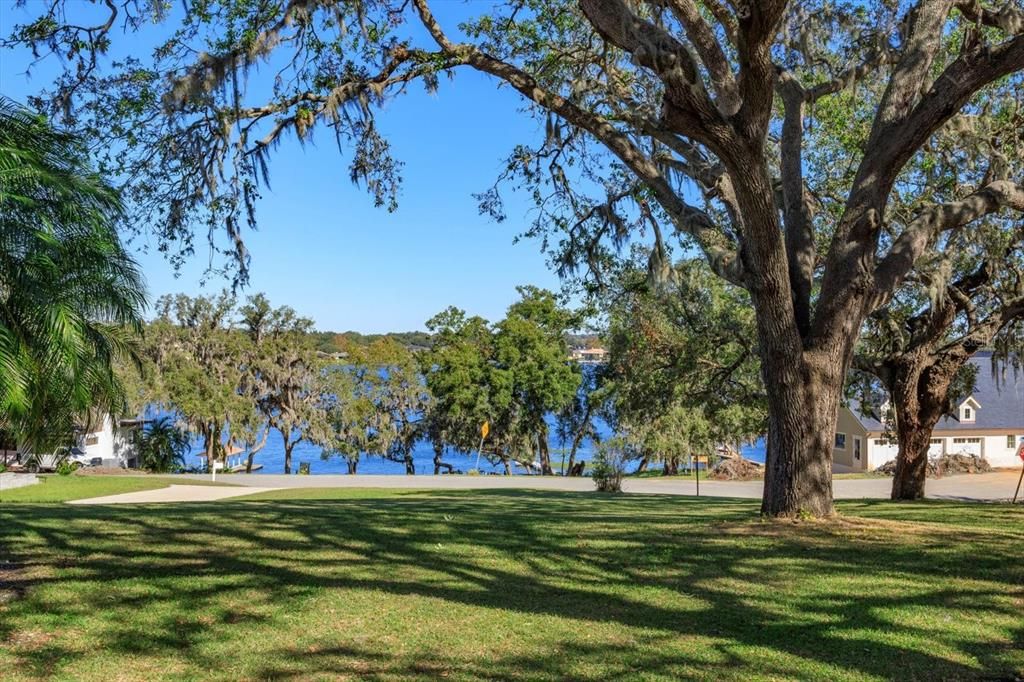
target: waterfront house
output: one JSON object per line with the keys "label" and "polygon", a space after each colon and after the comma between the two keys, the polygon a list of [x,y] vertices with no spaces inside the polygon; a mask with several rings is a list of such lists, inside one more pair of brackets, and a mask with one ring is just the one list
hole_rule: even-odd
{"label": "waterfront house", "polygon": [[[970,359],[977,369],[975,391],[959,401],[952,413],[939,421],[932,435],[929,457],[934,458],[946,454],[971,454],[984,459],[993,467],[1019,467],[1021,462],[1015,455],[1024,437],[1024,375],[1019,375],[1011,368],[997,375],[992,374],[991,353],[983,352]],[[877,410],[862,409],[855,405],[840,408],[833,452],[834,471],[838,473],[873,470],[896,457],[898,448],[887,420],[889,411],[886,405]]]}

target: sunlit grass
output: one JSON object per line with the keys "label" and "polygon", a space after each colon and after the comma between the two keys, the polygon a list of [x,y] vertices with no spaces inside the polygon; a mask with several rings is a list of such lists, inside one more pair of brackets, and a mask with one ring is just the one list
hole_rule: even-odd
{"label": "sunlit grass", "polygon": [[791,523],[759,521],[756,502],[645,495],[610,496],[532,491],[425,491],[312,489],[279,491],[216,503],[140,506],[0,505],[0,555],[13,560],[0,575],[0,667],[6,680],[53,676],[72,679],[436,679],[893,679],[1010,679],[1024,672],[1024,510],[1000,504],[845,502],[836,521]]}

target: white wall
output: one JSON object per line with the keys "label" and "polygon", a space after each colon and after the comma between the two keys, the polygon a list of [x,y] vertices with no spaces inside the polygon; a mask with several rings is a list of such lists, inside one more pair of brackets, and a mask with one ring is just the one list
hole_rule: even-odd
{"label": "white wall", "polygon": [[872,471],[885,463],[896,459],[898,451],[898,446],[895,440],[891,441],[878,437],[873,437],[868,439],[867,446],[868,450],[866,467],[868,471]]}
{"label": "white wall", "polygon": [[85,434],[82,438],[82,448],[86,453],[88,458],[100,457],[105,460],[104,464],[109,464],[111,460],[115,460],[114,447],[113,427],[111,415],[104,415],[98,430],[90,433]]}
{"label": "white wall", "polygon": [[[114,424],[110,415],[104,415],[102,424],[97,431],[84,435],[81,440],[81,446],[89,458],[99,457],[103,459],[103,466],[128,466],[135,455],[132,439],[133,428],[121,428]],[[86,444],[95,439],[93,445]]]}
{"label": "white wall", "polygon": [[[983,457],[994,467],[999,467],[1018,468],[1022,466],[1021,460],[1017,458],[1016,454],[1017,448],[1016,444],[1012,447],[1007,446],[1007,434],[996,436],[987,436],[983,438]],[[1015,443],[1019,443],[1024,434],[1015,434]]]}

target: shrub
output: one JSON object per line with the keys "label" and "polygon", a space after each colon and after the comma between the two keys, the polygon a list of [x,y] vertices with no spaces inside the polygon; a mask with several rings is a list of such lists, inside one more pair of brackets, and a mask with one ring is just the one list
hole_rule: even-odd
{"label": "shrub", "polygon": [[619,442],[615,437],[606,441],[599,446],[593,464],[591,476],[595,482],[596,489],[600,492],[610,492],[614,493],[621,492],[626,463],[633,457],[630,451]]}
{"label": "shrub", "polygon": [[71,475],[78,467],[77,463],[72,462],[67,460],[63,460],[57,464],[55,471],[58,475],[65,476]]}
{"label": "shrub", "polygon": [[162,417],[152,422],[146,429],[136,433],[136,445],[141,467],[152,472],[159,473],[178,471],[183,468],[185,454],[189,451],[190,441],[188,434],[180,429],[167,417]]}

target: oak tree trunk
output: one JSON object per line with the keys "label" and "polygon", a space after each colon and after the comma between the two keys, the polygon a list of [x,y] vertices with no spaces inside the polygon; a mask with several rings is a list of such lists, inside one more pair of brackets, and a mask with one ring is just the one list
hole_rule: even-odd
{"label": "oak tree trunk", "polygon": [[897,434],[899,447],[891,495],[892,500],[915,500],[924,498],[931,429],[911,428],[897,428]]}
{"label": "oak tree trunk", "polygon": [[285,455],[284,464],[284,474],[291,474],[292,451],[294,447],[294,443],[290,442],[286,436],[284,442],[284,451]]}
{"label": "oak tree trunk", "polygon": [[839,404],[849,358],[836,357],[840,349],[827,353],[801,352],[799,359],[767,356],[761,363],[768,397],[768,425],[764,491],[762,502],[762,514],[770,516],[797,516],[804,513],[819,517],[833,514],[832,477],[832,455]]}
{"label": "oak tree trunk", "polygon": [[348,475],[356,475],[357,471],[358,460],[348,459],[346,460],[347,470]]}
{"label": "oak tree trunk", "polygon": [[443,454],[443,446],[435,445],[434,448],[434,456],[433,460],[434,468],[434,475],[440,475],[442,468],[446,468],[450,474],[454,468],[451,464],[447,463],[442,460]]}
{"label": "oak tree trunk", "polygon": [[638,467],[637,465],[636,473],[642,473],[646,471],[648,466],[649,460],[647,455],[644,455],[639,462]]}
{"label": "oak tree trunk", "polygon": [[898,448],[891,500],[921,500],[925,494],[929,446],[934,427],[948,409],[950,383],[969,357],[967,353],[947,353],[939,359],[932,358],[923,348],[902,356],[895,364],[892,372],[891,385],[887,386],[895,412]]}
{"label": "oak tree trunk", "polygon": [[678,475],[679,461],[677,457],[673,457],[665,459],[662,474],[664,476],[674,476]]}
{"label": "oak tree trunk", "polygon": [[548,439],[548,429],[545,423],[538,435],[538,445],[539,457],[541,468],[541,474],[548,476],[553,475],[553,470],[551,466]]}

